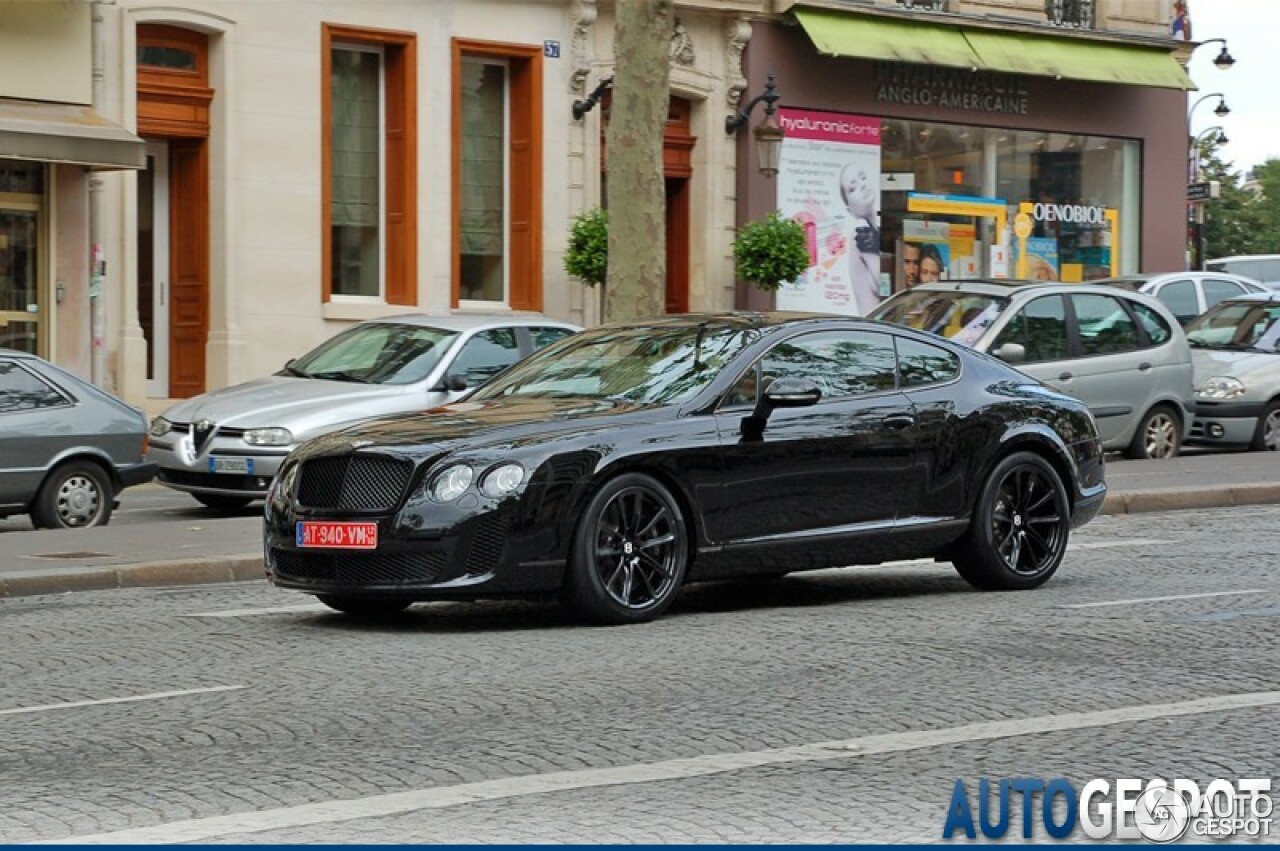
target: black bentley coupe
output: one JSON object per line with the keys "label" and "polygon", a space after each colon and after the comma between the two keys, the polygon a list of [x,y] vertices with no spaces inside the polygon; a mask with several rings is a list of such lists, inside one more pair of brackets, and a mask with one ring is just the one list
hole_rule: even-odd
{"label": "black bentley coupe", "polygon": [[334,609],[362,617],[393,614],[418,601],[554,594],[581,616],[607,624],[646,621],[666,611],[685,582],[925,557],[950,560],[969,583],[984,589],[1030,589],[1048,580],[1063,559],[1070,530],[1096,516],[1105,495],[1103,455],[1088,408],[994,359],[930,334],[868,320],[796,313],[732,313],[676,316],[602,326],[560,341],[511,368],[463,400],[432,412],[384,417],[307,442],[291,453],[267,496],[264,543],[269,574],[275,585],[309,592]]}

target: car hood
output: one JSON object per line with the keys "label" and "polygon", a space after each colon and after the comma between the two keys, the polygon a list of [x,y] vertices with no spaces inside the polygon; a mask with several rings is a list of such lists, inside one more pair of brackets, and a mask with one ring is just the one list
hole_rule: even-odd
{"label": "car hood", "polygon": [[1192,354],[1194,372],[1196,381],[1200,382],[1215,376],[1232,376],[1248,383],[1249,379],[1257,380],[1265,377],[1273,381],[1280,381],[1280,353],[1270,353],[1254,351],[1240,351],[1205,349],[1193,349]]}
{"label": "car hood", "polygon": [[513,447],[616,426],[622,423],[661,417],[667,406],[643,405],[624,401],[583,398],[535,398],[528,397],[474,402],[463,401],[415,413],[381,417],[311,441],[299,451],[305,454],[327,454],[371,447],[402,450],[430,447],[430,455],[462,449],[481,449],[490,446]]}
{"label": "car hood", "polygon": [[161,415],[170,422],[191,423],[208,420],[221,427],[247,428],[284,427],[298,434],[314,429],[436,404],[444,400],[443,394],[424,392],[419,386],[370,385],[348,382],[273,375],[200,395],[173,405]]}

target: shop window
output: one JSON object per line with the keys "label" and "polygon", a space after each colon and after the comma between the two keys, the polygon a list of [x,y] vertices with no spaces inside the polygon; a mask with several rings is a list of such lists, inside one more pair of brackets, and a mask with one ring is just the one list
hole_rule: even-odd
{"label": "shop window", "polygon": [[324,189],[324,251],[326,270],[323,297],[356,297],[405,305],[416,304],[416,78],[413,35],[325,24],[323,32],[324,80],[322,108],[325,128],[323,151]]}
{"label": "shop window", "polygon": [[453,147],[454,163],[454,303],[503,304],[515,309],[541,310],[540,211],[541,201],[541,141],[540,136],[541,48],[454,40],[455,89]]}

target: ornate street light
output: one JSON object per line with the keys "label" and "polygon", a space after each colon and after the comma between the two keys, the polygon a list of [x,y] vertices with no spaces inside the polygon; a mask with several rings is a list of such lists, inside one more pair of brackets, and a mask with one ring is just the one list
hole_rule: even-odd
{"label": "ornate street light", "polygon": [[740,128],[746,124],[753,109],[760,102],[765,102],[765,118],[753,131],[756,143],[759,172],[767,178],[772,178],[778,173],[782,144],[785,134],[777,120],[775,103],[780,97],[775,84],[775,75],[770,72],[763,92],[755,97],[735,115],[726,116],[725,131],[730,135],[736,134]]}

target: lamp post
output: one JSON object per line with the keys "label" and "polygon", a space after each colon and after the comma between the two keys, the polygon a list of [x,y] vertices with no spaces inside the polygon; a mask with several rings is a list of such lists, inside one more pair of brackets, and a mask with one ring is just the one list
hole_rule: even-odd
{"label": "lamp post", "polygon": [[1222,47],[1217,57],[1213,60],[1213,64],[1218,68],[1222,70],[1230,69],[1235,63],[1235,59],[1229,52],[1225,38],[1212,38],[1197,44],[1196,49],[1207,44],[1217,43],[1221,43]]}
{"label": "lamp post", "polygon": [[[1192,104],[1187,113],[1188,155],[1188,167],[1187,178],[1189,184],[1197,181],[1200,175],[1198,145],[1201,138],[1192,134],[1192,119],[1195,108],[1208,99],[1218,96],[1219,100],[1214,112],[1220,119],[1231,113],[1221,92],[1202,96]],[[1188,251],[1191,256],[1189,266],[1193,269],[1203,269],[1204,261],[1203,225],[1204,221],[1204,202],[1192,203],[1188,199]],[[1221,49],[1212,64],[1220,70],[1227,70],[1235,64],[1235,59],[1229,52],[1225,38],[1212,38],[1198,43],[1192,51],[1209,44],[1221,44]],[[1211,128],[1221,132],[1221,127]]]}
{"label": "lamp post", "polygon": [[735,135],[741,127],[746,124],[755,106],[761,102],[765,103],[765,119],[752,131],[756,141],[759,172],[767,178],[773,178],[778,173],[782,143],[785,135],[776,118],[776,102],[780,97],[775,84],[775,75],[770,72],[763,92],[752,99],[737,114],[726,117],[725,130],[728,135]]}

